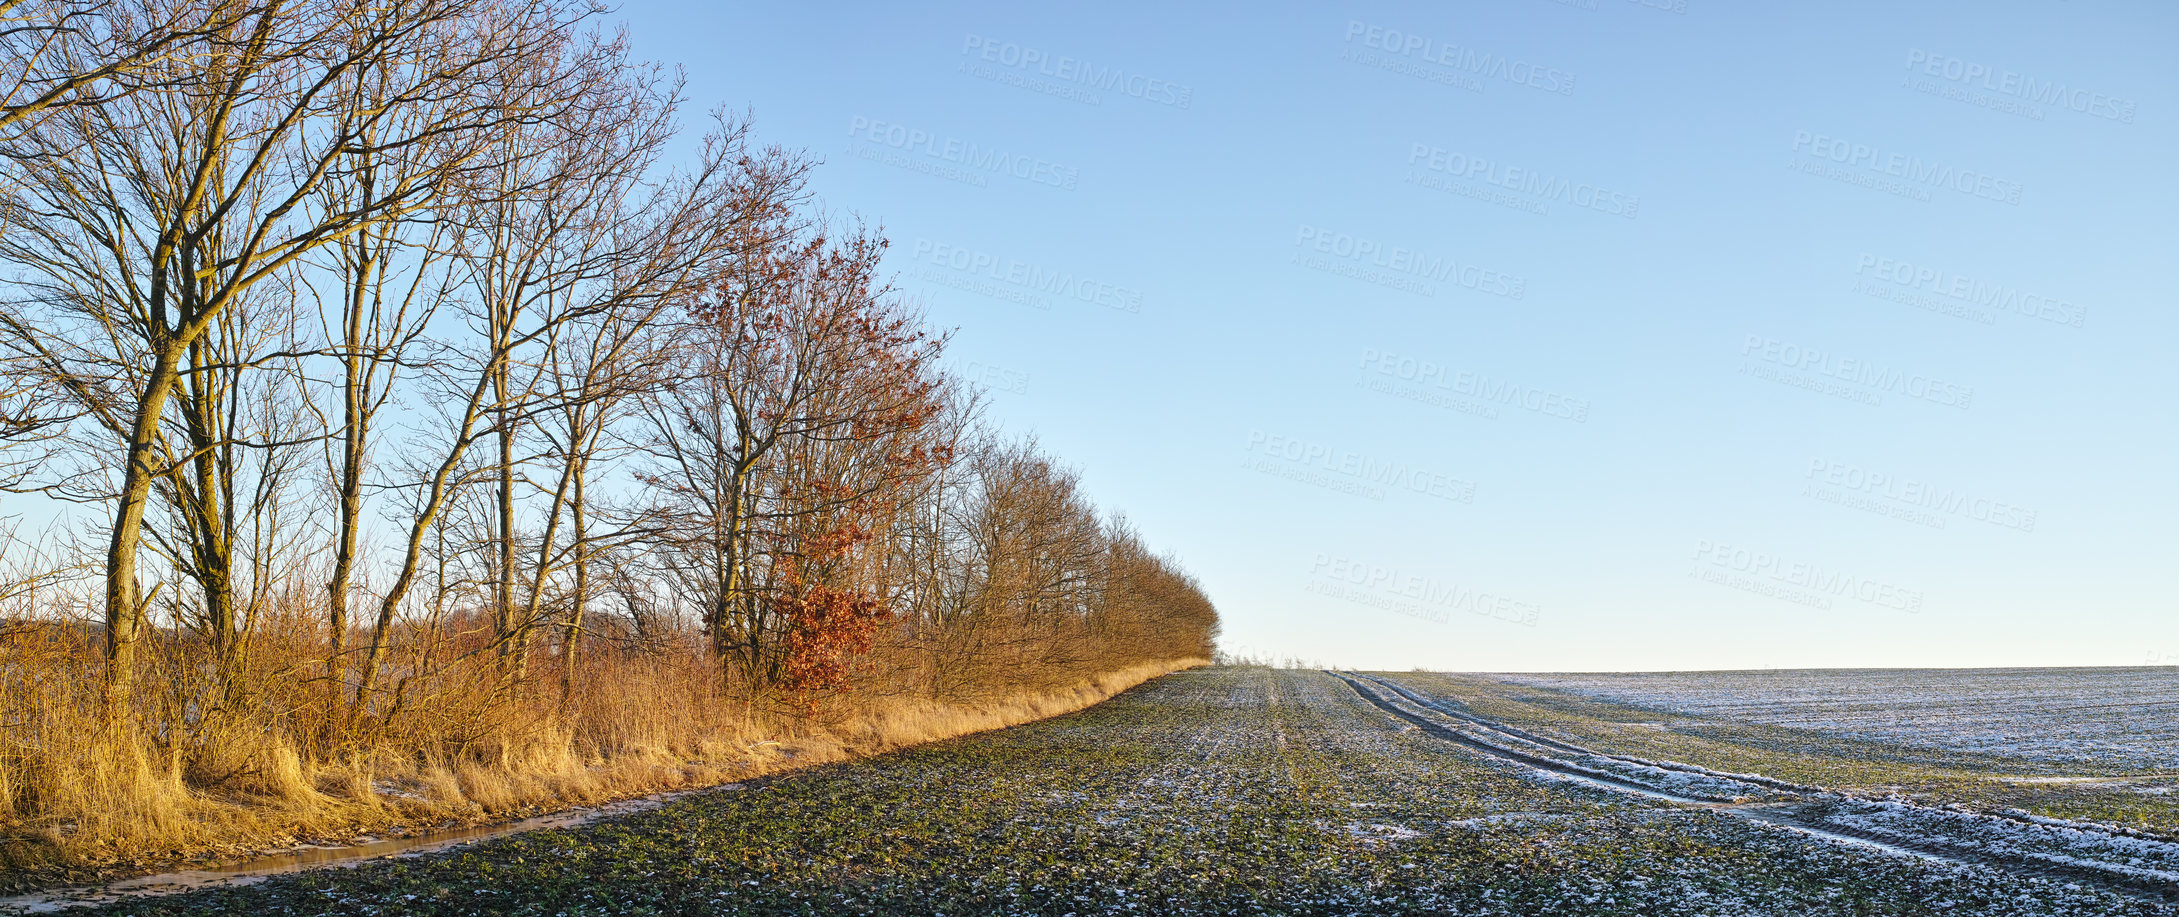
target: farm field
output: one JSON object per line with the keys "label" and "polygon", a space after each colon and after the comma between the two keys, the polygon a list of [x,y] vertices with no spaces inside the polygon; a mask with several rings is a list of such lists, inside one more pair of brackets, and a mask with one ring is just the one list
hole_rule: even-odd
{"label": "farm field", "polygon": [[[537,831],[442,853],[276,878],[263,883],[106,905],[105,914],[1049,914],[1879,915],[2178,915],[2179,847],[2150,831],[2118,832],[1869,799],[1806,783],[1584,745],[1615,732],[1606,714],[1636,711],[1581,698],[1481,677],[1213,668],[1166,676],[1078,714],[850,763],[808,769],[574,829]],[[1844,746],[1779,752],[1706,739],[1717,761],[1816,761]]]}
{"label": "farm field", "polygon": [[1819,732],[1828,735],[1952,751],[1961,751],[2117,773],[2147,771],[2179,774],[2179,669],[2166,666],[2096,669],[1843,670],[1496,676],[1507,682],[1554,689],[1647,709]]}
{"label": "farm field", "polygon": [[1414,676],[1409,681],[1460,697],[1498,720],[1556,730],[1604,748],[1922,800],[2167,829],[2179,828],[2179,716],[2179,675],[2166,668],[1952,670],[1854,670],[1550,675]]}

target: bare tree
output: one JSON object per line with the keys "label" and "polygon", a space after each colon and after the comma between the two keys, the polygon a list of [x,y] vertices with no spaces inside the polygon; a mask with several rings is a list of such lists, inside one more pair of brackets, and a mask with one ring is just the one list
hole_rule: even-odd
{"label": "bare tree", "polygon": [[[345,694],[347,642],[353,626],[350,604],[357,587],[365,512],[365,488],[373,469],[372,452],[382,438],[380,416],[397,391],[403,371],[422,358],[424,337],[443,299],[443,223],[428,219],[401,219],[379,222],[341,239],[329,252],[331,264],[322,267],[329,294],[319,294],[324,354],[337,364],[337,401],[328,411],[309,399],[325,435],[325,466],[332,502],[332,559],[325,586],[326,644],[323,659],[322,743],[336,740]],[[343,182],[328,185],[327,194],[337,200],[372,197],[380,169],[368,158]]]}
{"label": "bare tree", "polygon": [[202,636],[212,653],[215,689],[231,689],[246,625],[269,598],[268,591],[281,576],[267,568],[274,555],[294,557],[288,544],[298,532],[282,531],[288,491],[299,471],[300,447],[314,438],[297,406],[302,401],[298,301],[289,289],[258,287],[266,295],[244,296],[216,316],[209,329],[188,347],[164,435],[155,445],[156,461],[172,473],[153,479],[153,495],[169,510],[170,526],[148,519],[144,531],[155,549],[192,588],[169,596],[183,624]]}
{"label": "bare tree", "polygon": [[[919,436],[941,409],[933,362],[941,343],[890,298],[874,277],[882,242],[864,235],[837,242],[813,232],[736,263],[718,281],[685,330],[685,371],[645,399],[645,417],[657,463],[645,475],[661,503],[665,557],[682,598],[696,606],[723,676],[759,691],[796,679],[797,645],[812,649],[803,659],[830,656],[833,627],[859,632],[869,614],[824,579],[868,534],[860,515],[938,459]],[[816,682],[830,681],[829,671],[815,671]]]}
{"label": "bare tree", "polygon": [[25,126],[44,112],[68,107],[100,105],[137,90],[177,88],[181,73],[165,65],[180,57],[204,52],[202,43],[229,30],[248,15],[249,5],[131,0],[0,0],[0,132]]}
{"label": "bare tree", "polygon": [[938,368],[944,341],[879,276],[885,241],[859,227],[838,233],[808,205],[802,156],[752,144],[745,120],[727,118],[676,168],[679,76],[629,62],[626,37],[589,30],[592,0],[0,0],[0,489],[81,503],[55,545],[18,540],[0,517],[0,708],[0,811],[16,774],[101,788],[97,794],[31,794],[99,842],[196,828],[114,813],[168,811],[175,786],[315,800],[330,777],[363,797],[390,763],[508,766],[568,749],[684,747],[909,690],[957,699],[1047,688],[1105,671],[1208,652],[1217,617],[1200,587],[1120,520],[1101,518],[1072,472],[1028,442],[1003,442],[979,418],[976,394]]}
{"label": "bare tree", "polygon": [[58,436],[75,417],[65,392],[55,391],[27,361],[0,351],[0,492],[49,489],[55,485],[44,481],[47,470],[60,449]]}
{"label": "bare tree", "polygon": [[[486,548],[493,650],[503,689],[518,686],[526,672],[533,633],[556,611],[578,614],[588,590],[588,560],[615,540],[590,530],[588,473],[606,430],[632,392],[655,382],[655,368],[666,355],[648,336],[659,315],[693,295],[695,283],[738,255],[798,190],[804,165],[777,151],[751,151],[744,124],[727,121],[705,141],[692,168],[662,176],[656,165],[674,131],[678,84],[625,65],[625,45],[616,40],[571,49],[562,61],[583,93],[556,118],[501,137],[497,168],[450,216],[450,302],[475,337],[436,343],[439,356],[428,365],[446,418],[437,461],[415,477],[403,561],[380,602],[354,703],[359,711],[374,692],[393,623],[444,512],[466,489],[488,486],[490,508],[475,544]],[[526,557],[520,523],[529,496],[541,500]],[[572,600],[554,603],[555,579],[572,568],[577,579]],[[534,467],[551,474],[542,484],[528,477]]]}
{"label": "bare tree", "polygon": [[963,613],[956,622],[955,647],[968,657],[955,661],[955,680],[985,678],[995,669],[1052,673],[1063,679],[1083,673],[1088,654],[1079,625],[1082,614],[1094,603],[1095,567],[1104,545],[1092,505],[1080,494],[1077,476],[1040,453],[1032,440],[990,448],[979,455],[974,467],[978,483],[966,511],[969,521],[967,536],[977,572],[970,580]]}
{"label": "bare tree", "polygon": [[[21,298],[5,303],[7,342],[117,440],[124,453],[117,475],[105,584],[106,718],[116,720],[129,699],[137,636],[144,617],[138,558],[144,512],[154,481],[175,471],[156,455],[161,421],[193,349],[224,312],[256,286],[352,233],[432,205],[478,170],[490,140],[516,125],[556,115],[546,107],[512,109],[483,103],[471,87],[491,76],[528,70],[527,59],[565,37],[586,10],[562,5],[470,0],[285,3],[228,4],[229,20],[139,68],[144,80],[172,88],[48,110],[27,130],[0,143],[0,158],[20,175],[19,221],[0,241],[0,259],[22,269]],[[356,167],[361,152],[399,148],[431,150],[374,188],[373,198],[325,208],[319,188]],[[365,106],[350,75],[368,71],[392,72],[394,89]],[[415,108],[434,112],[417,124],[394,117]]]}
{"label": "bare tree", "polygon": [[[556,272],[575,282],[544,293],[559,302],[551,308],[527,396],[537,402],[543,469],[551,476],[539,483],[543,524],[512,608],[503,609],[503,633],[516,647],[517,669],[527,647],[527,632],[552,615],[547,600],[554,580],[569,571],[574,578],[558,605],[563,617],[562,699],[569,697],[592,559],[644,530],[633,519],[604,530],[595,529],[588,483],[596,460],[610,447],[606,434],[625,415],[634,395],[658,385],[673,357],[669,337],[656,333],[661,317],[695,299],[700,281],[761,245],[764,233],[799,191],[804,165],[796,156],[748,149],[746,124],[722,120],[720,130],[707,137],[694,170],[652,187],[641,180],[662,151],[671,105],[646,106],[631,102],[622,108],[632,114],[652,113],[654,121],[630,120],[620,132],[592,131],[611,170],[580,184],[583,218],[559,223],[559,247],[540,258],[540,277]],[[513,543],[512,504],[502,486],[499,545]],[[499,465],[502,483],[512,479],[507,465]]]}
{"label": "bare tree", "polygon": [[[557,259],[582,231],[596,232],[603,223],[591,205],[611,195],[589,183],[609,180],[624,164],[610,161],[607,148],[628,143],[630,129],[656,139],[666,105],[655,80],[624,78],[625,47],[618,42],[564,32],[539,45],[523,66],[499,69],[477,87],[485,106],[498,111],[550,111],[552,116],[508,125],[482,144],[481,164],[458,193],[439,200],[426,257],[444,256],[444,278],[426,293],[432,299],[417,327],[421,334],[438,315],[448,327],[430,331],[424,355],[413,361],[425,397],[438,415],[438,431],[416,436],[420,459],[387,471],[405,502],[398,559],[390,582],[376,597],[376,610],[343,726],[354,727],[371,708],[401,610],[430,556],[443,567],[450,559],[433,545],[444,538],[445,517],[478,482],[496,481],[504,515],[492,530],[511,531],[517,468],[514,451],[520,424],[542,409],[534,387],[517,383],[528,350],[548,341],[588,306],[570,300],[603,267]],[[493,570],[496,647],[505,662],[515,653],[510,629],[514,542],[511,536],[497,541],[499,566]],[[368,456],[367,418],[352,410],[343,480],[360,481],[361,471],[345,470]],[[473,448],[488,437],[499,441],[497,461],[478,462]],[[439,607],[446,593],[442,578],[431,599]],[[400,709],[397,702],[380,714],[386,720]],[[474,339],[451,332],[458,322]],[[333,585],[347,590],[344,570]]]}
{"label": "bare tree", "polygon": [[[802,163],[776,155],[750,158],[744,124],[723,123],[723,130],[709,138],[699,173],[671,184],[652,199],[611,221],[614,236],[599,252],[619,264],[605,281],[587,292],[601,308],[573,322],[546,345],[541,375],[550,393],[550,420],[540,424],[548,466],[556,469],[545,512],[549,520],[529,572],[527,620],[540,619],[547,581],[569,568],[573,575],[561,607],[561,703],[572,702],[586,610],[593,593],[591,575],[596,559],[645,531],[640,519],[621,514],[617,524],[596,525],[596,498],[589,486],[599,460],[626,447],[608,434],[628,416],[636,395],[661,383],[673,362],[672,336],[660,329],[660,319],[698,293],[696,283],[750,247],[749,232],[766,224],[799,187]],[[568,530],[565,543],[555,537],[564,511]],[[654,147],[631,150],[629,155],[656,154]]]}

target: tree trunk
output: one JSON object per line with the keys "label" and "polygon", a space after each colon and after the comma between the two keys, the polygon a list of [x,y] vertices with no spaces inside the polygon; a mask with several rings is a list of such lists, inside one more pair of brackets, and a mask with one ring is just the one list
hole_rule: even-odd
{"label": "tree trunk", "polygon": [[493,370],[493,391],[498,407],[496,419],[497,462],[495,472],[497,479],[494,608],[500,677],[511,683],[522,678],[527,635],[516,620],[514,527],[515,523],[514,464],[515,447],[512,412],[507,406],[511,398],[509,323],[498,318],[494,344],[496,366]]}
{"label": "tree trunk", "polygon": [[337,528],[334,547],[334,562],[328,586],[328,636],[324,661],[325,677],[326,741],[337,741],[337,722],[346,700],[344,693],[345,669],[341,661],[350,627],[349,596],[360,525],[361,505],[361,478],[368,432],[364,404],[361,356],[362,289],[359,283],[349,307],[350,319],[344,364],[343,400],[344,420],[341,436],[341,463],[338,482]]}
{"label": "tree trunk", "polygon": [[566,629],[563,639],[561,699],[561,707],[564,717],[572,704],[584,622],[584,615],[589,593],[589,566],[590,562],[584,489],[587,459],[579,455],[570,455],[573,476],[571,518],[575,568],[575,580]]}
{"label": "tree trunk", "polygon": [[127,453],[108,553],[104,601],[106,670],[101,709],[101,727],[111,731],[125,717],[133,690],[136,651],[144,615],[137,588],[138,562],[144,512],[157,471],[152,464],[163,409],[177,379],[179,364],[187,345],[160,330],[157,335],[154,365],[148,377],[126,445]]}

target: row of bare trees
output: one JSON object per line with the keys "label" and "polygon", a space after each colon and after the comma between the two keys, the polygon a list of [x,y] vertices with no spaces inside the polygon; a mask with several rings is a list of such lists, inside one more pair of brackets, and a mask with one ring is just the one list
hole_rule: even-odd
{"label": "row of bare trees", "polygon": [[975,396],[938,367],[942,343],[883,281],[881,237],[823,217],[805,193],[806,159],[753,141],[745,121],[722,116],[694,143],[680,131],[681,86],[673,72],[641,64],[580,0],[0,0],[0,495],[0,521],[32,512],[52,534],[15,545],[0,578],[0,690],[0,769],[0,822],[9,814],[5,769],[61,742],[36,730],[40,705],[88,709],[102,743],[156,748],[178,769],[216,783],[224,736],[274,734],[309,760],[461,752],[538,722],[580,737],[599,698],[630,690],[630,666],[687,673],[670,704],[793,716],[875,693],[964,699],[1044,687],[1147,661],[1208,656],[1217,616],[1192,580],[1080,494],[1074,474],[980,423]]}

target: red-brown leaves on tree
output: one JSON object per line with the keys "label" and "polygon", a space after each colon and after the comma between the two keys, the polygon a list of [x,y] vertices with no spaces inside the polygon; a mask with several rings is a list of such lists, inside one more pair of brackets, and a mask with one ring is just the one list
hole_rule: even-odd
{"label": "red-brown leaves on tree", "polygon": [[683,379],[652,406],[657,452],[671,459],[645,480],[672,500],[660,517],[674,520],[679,534],[671,563],[704,612],[713,647],[729,675],[756,689],[779,688],[803,694],[845,686],[853,656],[867,652],[878,621],[886,617],[876,563],[860,549],[898,513],[920,481],[952,459],[950,449],[932,441],[930,431],[943,406],[936,360],[943,342],[876,279],[885,241],[862,233],[841,238],[810,232],[771,241],[720,274],[688,312]]}
{"label": "red-brown leaves on tree", "polygon": [[784,589],[773,600],[774,609],[785,622],[784,648],[779,686],[798,695],[807,706],[813,693],[846,686],[853,656],[870,652],[878,626],[889,617],[889,610],[873,597],[804,580],[797,565],[790,563],[782,575]]}

